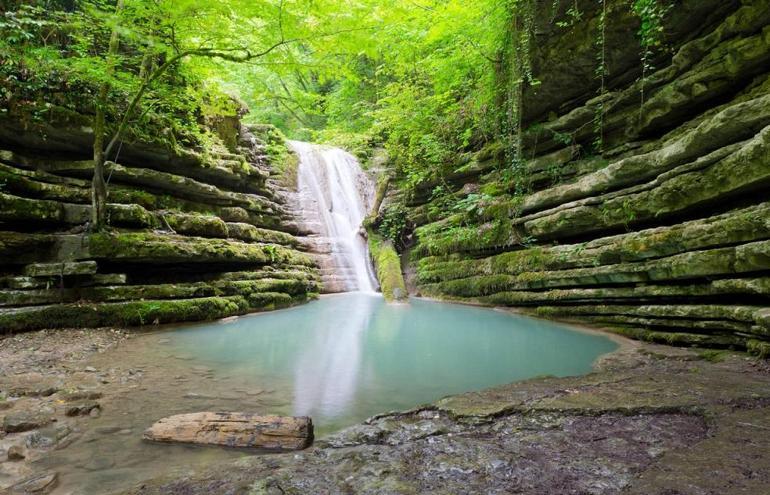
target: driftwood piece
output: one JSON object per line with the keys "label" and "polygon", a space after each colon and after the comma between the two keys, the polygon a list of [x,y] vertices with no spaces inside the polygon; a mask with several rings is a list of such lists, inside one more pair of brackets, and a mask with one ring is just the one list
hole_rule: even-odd
{"label": "driftwood piece", "polygon": [[216,445],[239,448],[260,448],[274,450],[295,450],[307,448],[313,442],[313,425],[310,417],[262,416],[250,413],[234,412],[200,412],[176,415],[161,419],[144,432],[143,438],[150,441],[187,443],[203,445]]}

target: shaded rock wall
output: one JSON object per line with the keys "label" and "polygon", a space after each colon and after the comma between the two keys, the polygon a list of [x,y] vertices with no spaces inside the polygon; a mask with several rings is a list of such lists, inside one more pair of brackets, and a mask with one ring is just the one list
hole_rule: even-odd
{"label": "shaded rock wall", "polygon": [[[110,231],[97,234],[88,232],[91,168],[88,128],[70,119],[28,126],[7,118],[0,120],[0,331],[20,331],[39,328],[146,324],[210,319],[286,306],[313,298],[319,289],[317,271],[312,260],[300,250],[293,221],[269,179],[273,171],[260,128],[238,127],[237,146],[224,147],[225,140],[200,151],[167,149],[157,143],[124,143],[116,163],[108,163]],[[232,126],[227,126],[227,141],[233,141]]]}
{"label": "shaded rock wall", "polygon": [[[641,78],[637,19],[629,13],[628,2],[608,1],[607,93],[597,94],[595,36],[585,26],[597,26],[597,2],[581,2],[586,20],[573,28],[541,27],[534,56],[535,75],[543,84],[525,91],[524,173],[517,184],[506,183],[503,147],[492,145],[470,157],[443,181],[461,195],[478,190],[490,196],[482,214],[471,223],[465,214],[439,215],[430,206],[433,183],[424,184],[408,200],[417,240],[412,255],[417,270],[413,283],[420,294],[439,298],[515,307],[532,314],[591,323],[635,337],[675,344],[732,347],[767,353],[770,336],[770,3],[761,1],[732,2],[683,0],[677,3],[666,20],[668,50],[656,57],[656,69]],[[513,194],[514,187],[523,185],[528,192],[523,197]],[[597,149],[595,142],[600,135],[603,147]]]}

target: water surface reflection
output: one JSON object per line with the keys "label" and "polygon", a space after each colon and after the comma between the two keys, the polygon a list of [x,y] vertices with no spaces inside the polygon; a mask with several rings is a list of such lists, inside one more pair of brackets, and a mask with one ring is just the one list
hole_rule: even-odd
{"label": "water surface reflection", "polygon": [[364,293],[350,293],[323,298],[299,308],[247,317],[223,324],[187,327],[168,334],[175,352],[188,355],[221,373],[234,376],[277,391],[277,395],[291,398],[271,413],[311,415],[322,432],[359,421],[379,412],[415,406],[448,395],[542,375],[568,376],[588,372],[595,357],[615,349],[615,344],[605,337],[576,332],[559,325],[486,309],[416,300],[407,305],[386,305],[380,296]]}

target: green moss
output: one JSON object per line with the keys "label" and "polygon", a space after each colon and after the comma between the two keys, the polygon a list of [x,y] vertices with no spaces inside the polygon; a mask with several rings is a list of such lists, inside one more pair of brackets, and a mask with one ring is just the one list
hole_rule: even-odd
{"label": "green moss", "polygon": [[388,302],[394,302],[406,300],[408,296],[401,269],[400,259],[391,242],[385,240],[375,233],[370,230],[368,240],[370,254],[373,260],[384,298]]}
{"label": "green moss", "polygon": [[213,280],[238,280],[285,279],[301,281],[305,283],[319,283],[319,277],[316,267],[300,266],[266,266],[256,270],[245,272],[227,272],[216,275]]}
{"label": "green moss", "polygon": [[298,246],[298,241],[293,235],[283,232],[274,230],[259,228],[247,223],[237,222],[232,223],[228,223],[227,226],[230,237],[248,242],[256,242],[277,244],[295,247]]}
{"label": "green moss", "polygon": [[66,327],[83,328],[116,325],[134,326],[161,323],[210,320],[245,313],[250,307],[245,298],[238,296],[229,297],[212,297],[176,300],[155,300],[112,303],[94,303],[66,304],[28,308],[0,313],[0,327],[7,332],[14,332],[48,328],[62,328]]}
{"label": "green moss", "polygon": [[182,234],[205,237],[224,238],[228,238],[228,229],[225,223],[221,218],[211,215],[190,214],[176,213],[158,213],[167,224],[178,233]]}
{"label": "green moss", "polygon": [[303,253],[281,246],[265,244],[251,244],[221,239],[209,239],[171,235],[161,235],[153,233],[100,233],[87,236],[90,256],[94,258],[138,262],[161,263],[165,262],[194,263],[214,263],[219,262],[234,263],[238,262],[264,265],[279,264],[314,266],[313,260]]}
{"label": "green moss", "polygon": [[728,352],[719,350],[706,350],[698,353],[698,357],[706,361],[714,363],[718,363],[724,361],[729,354]]}
{"label": "green moss", "polygon": [[24,198],[3,193],[0,193],[0,220],[16,222],[21,221],[50,222],[63,222],[65,219],[65,213],[61,203],[54,201]]}
{"label": "green moss", "polygon": [[732,349],[741,350],[746,348],[746,340],[738,336],[720,335],[707,335],[679,332],[669,332],[653,331],[643,328],[633,327],[611,326],[606,328],[611,331],[627,337],[648,342],[683,347],[710,347],[724,349]]}
{"label": "green moss", "polygon": [[295,302],[293,297],[287,294],[278,292],[256,292],[250,294],[247,298],[251,309],[262,311],[268,311],[283,308],[290,306]]}
{"label": "green moss", "polygon": [[765,359],[770,358],[770,342],[755,340],[749,340],[747,343],[747,349],[750,354],[760,357]]}

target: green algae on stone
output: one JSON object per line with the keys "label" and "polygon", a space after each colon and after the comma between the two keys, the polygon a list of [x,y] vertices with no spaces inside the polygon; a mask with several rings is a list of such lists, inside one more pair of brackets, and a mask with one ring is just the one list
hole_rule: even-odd
{"label": "green algae on stone", "polygon": [[401,264],[400,259],[391,242],[385,240],[371,230],[368,236],[368,242],[369,250],[377,275],[383,296],[387,302],[397,302],[407,300],[408,294],[401,269]]}
{"label": "green algae on stone", "polygon": [[22,309],[0,311],[0,328],[10,332],[49,328],[79,327],[86,328],[114,325],[123,325],[132,326],[183,321],[211,320],[244,313],[249,310],[249,305],[243,297],[237,296],[228,297],[212,297],[192,299],[135,301],[112,303],[82,303],[27,307]]}
{"label": "green algae on stone", "polygon": [[217,216],[185,213],[167,212],[158,212],[159,223],[166,224],[179,234],[212,238],[227,238],[229,234],[227,226],[223,220]]}
{"label": "green algae on stone", "polygon": [[89,256],[93,258],[136,262],[159,263],[169,262],[218,263],[231,263],[240,262],[264,265],[275,264],[288,264],[314,266],[313,261],[307,255],[282,246],[267,244],[252,244],[222,239],[210,239],[172,235],[164,235],[148,233],[101,233],[87,236]]}

